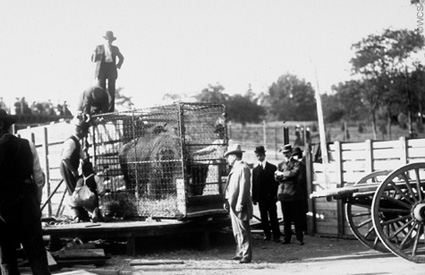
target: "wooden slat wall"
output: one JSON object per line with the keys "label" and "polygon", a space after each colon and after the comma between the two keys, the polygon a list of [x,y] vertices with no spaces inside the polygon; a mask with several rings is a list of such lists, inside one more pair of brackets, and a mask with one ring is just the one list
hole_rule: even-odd
{"label": "wooden slat wall", "polygon": [[[414,162],[425,162],[425,139],[407,139],[403,137],[397,140],[387,141],[374,141],[368,140],[364,142],[355,143],[343,142],[335,142],[329,145],[330,164],[328,169],[330,183],[326,186],[323,173],[322,164],[314,163],[311,164],[313,174],[312,191],[321,190],[329,188],[340,187],[353,184],[363,176],[375,171],[382,170],[394,170],[406,164]],[[345,215],[342,202],[340,200],[328,202],[324,199],[319,198],[312,201],[312,212],[310,216],[314,216],[315,225],[310,233],[322,235],[341,236],[353,235],[352,234],[345,219]]]}

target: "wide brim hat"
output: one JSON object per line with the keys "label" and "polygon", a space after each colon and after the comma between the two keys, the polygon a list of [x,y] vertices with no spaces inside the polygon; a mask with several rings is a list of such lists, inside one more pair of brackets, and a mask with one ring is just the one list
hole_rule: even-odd
{"label": "wide brim hat", "polygon": [[283,153],[292,152],[292,146],[289,144],[288,144],[284,145],[284,146],[280,148],[279,152]]}
{"label": "wide brim hat", "polygon": [[109,40],[109,39],[113,40],[113,41],[117,39],[114,35],[112,31],[106,31],[105,37],[104,35],[103,37],[104,39]]}
{"label": "wide brim hat", "polygon": [[2,109],[0,109],[0,121],[2,121],[8,125],[11,125],[16,122],[15,118],[11,117],[13,116],[8,115],[6,111]]}
{"label": "wide brim hat", "polygon": [[242,153],[246,152],[241,149],[241,145],[239,144],[231,144],[233,145],[229,145],[228,150],[225,152],[224,157],[226,157],[230,154],[237,153]]}
{"label": "wide brim hat", "polygon": [[265,150],[264,146],[257,146],[255,149],[254,153],[259,154],[265,154],[266,150]]}

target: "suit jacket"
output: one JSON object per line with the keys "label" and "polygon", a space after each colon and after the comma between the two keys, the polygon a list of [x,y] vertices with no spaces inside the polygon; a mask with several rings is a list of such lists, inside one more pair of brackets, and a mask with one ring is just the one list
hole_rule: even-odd
{"label": "suit jacket", "polygon": [[277,191],[278,183],[275,181],[274,174],[277,168],[276,166],[268,162],[267,161],[264,169],[262,169],[260,165],[256,166],[253,170],[252,183],[252,200],[255,202],[261,202],[270,200],[277,201]]}
{"label": "suit jacket", "polygon": [[107,91],[100,87],[94,86],[87,89],[81,94],[78,107],[78,112],[81,112],[83,114],[87,114],[91,115],[95,114],[106,113],[108,110],[108,106],[109,100]]}
{"label": "suit jacket", "polygon": [[[250,169],[246,163],[242,161],[236,161],[231,170],[228,176],[226,187],[226,197],[229,203],[230,211],[233,211],[240,219],[245,221],[252,219],[253,212],[253,208],[250,191],[250,186],[251,174]],[[237,204],[242,206],[242,212],[236,212],[236,208]]]}
{"label": "suit jacket", "polygon": [[283,174],[279,176],[275,176],[275,178],[279,183],[283,185],[285,190],[291,190],[293,193],[289,195],[285,193],[284,201],[294,201],[303,200],[304,196],[301,185],[299,181],[299,177],[302,172],[302,167],[299,161],[291,157],[286,163],[285,161],[278,164],[277,171],[283,172]]}
{"label": "suit jacket", "polygon": [[[99,75],[99,71],[100,73],[101,66],[104,62],[105,58],[105,50],[104,45],[97,45],[94,52],[92,55],[91,60],[96,63],[95,75],[96,79]],[[111,45],[111,52],[114,66],[115,70],[115,79],[117,76],[117,68],[120,68],[124,61],[124,57],[123,56],[120,52],[118,47]],[[118,64],[117,61],[117,57],[118,59]]]}

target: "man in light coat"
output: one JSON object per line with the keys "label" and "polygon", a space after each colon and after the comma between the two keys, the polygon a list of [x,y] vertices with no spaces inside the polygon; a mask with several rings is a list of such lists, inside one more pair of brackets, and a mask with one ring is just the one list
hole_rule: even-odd
{"label": "man in light coat", "polygon": [[252,250],[250,226],[249,222],[253,214],[253,207],[250,193],[251,185],[251,174],[250,169],[246,163],[242,159],[243,152],[239,144],[230,145],[224,156],[228,163],[232,168],[228,176],[228,177],[225,189],[225,209],[229,212],[231,220],[233,232],[237,245],[236,254],[233,260],[238,260],[242,263],[250,263],[252,260]]}

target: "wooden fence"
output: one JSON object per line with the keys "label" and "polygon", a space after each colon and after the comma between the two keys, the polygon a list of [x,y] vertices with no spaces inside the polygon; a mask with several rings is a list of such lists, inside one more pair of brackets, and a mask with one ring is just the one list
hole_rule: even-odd
{"label": "wooden fence", "polygon": [[[364,142],[353,143],[345,142],[335,142],[329,145],[328,151],[330,162],[328,172],[329,183],[326,185],[322,164],[312,162],[312,150],[306,150],[307,154],[306,159],[308,163],[308,178],[310,179],[309,192],[332,188],[341,187],[353,184],[363,176],[375,171],[384,170],[394,170],[408,163],[421,162],[425,162],[425,139],[408,139],[403,137],[397,140],[387,141],[375,141],[367,140]],[[328,201],[324,198],[310,200],[310,218],[309,222],[310,228],[310,233],[322,235],[341,236],[339,237],[352,235],[345,218],[344,208],[341,200]]]}
{"label": "wooden fence", "polygon": [[[320,190],[353,184],[364,175],[380,170],[393,170],[408,163],[417,162],[425,162],[425,139],[413,139],[401,138],[393,141],[377,141],[367,140],[363,142],[334,142],[329,144],[328,151],[330,162],[328,171],[329,185],[325,184],[324,170],[321,163],[314,162],[314,154],[317,144],[306,143],[304,147],[308,173],[307,174],[309,193]],[[31,128],[18,130],[17,134],[34,142],[38,151],[42,168],[45,172],[47,179],[43,194],[44,203],[51,196],[50,203],[46,203],[42,213],[46,216],[59,216],[68,213],[63,201],[67,199],[65,183],[63,184],[59,169],[60,155],[61,146],[64,140],[72,134],[73,128],[69,122],[60,122]],[[352,235],[345,220],[343,204],[340,200],[328,202],[325,198],[309,200],[309,233],[327,236],[348,236]],[[252,130],[250,137],[244,138],[244,132],[239,132],[235,127],[231,129],[230,138],[242,144],[246,153],[243,158],[253,164],[256,160],[254,152],[255,146],[265,145],[268,152],[268,160],[275,164],[283,160],[283,156],[277,152],[283,142],[282,133],[282,127],[269,127],[259,128],[255,139],[253,141]],[[293,135],[289,143],[294,144]]]}

